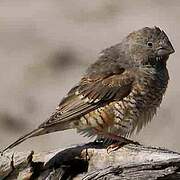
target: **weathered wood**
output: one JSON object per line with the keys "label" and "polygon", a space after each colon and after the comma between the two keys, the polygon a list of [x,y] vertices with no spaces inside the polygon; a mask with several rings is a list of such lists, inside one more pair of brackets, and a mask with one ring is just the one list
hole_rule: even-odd
{"label": "weathered wood", "polygon": [[6,153],[0,157],[0,179],[7,177],[6,179],[59,179],[63,180],[68,179],[73,179],[77,180],[81,179],[88,180],[92,179],[97,180],[106,179],[113,179],[111,180],[120,179],[127,180],[131,179],[146,180],[148,179],[153,180],[158,178],[161,179],[180,179],[180,154],[175,152],[164,149],[152,147],[147,147],[140,145],[129,144],[123,146],[117,150],[113,151],[108,154],[106,148],[103,144],[99,143],[92,142],[87,144],[77,146],[64,149],[58,149],[51,152],[46,152],[36,153],[32,156],[31,152],[15,152],[14,154],[13,161],[11,161],[13,152]]}

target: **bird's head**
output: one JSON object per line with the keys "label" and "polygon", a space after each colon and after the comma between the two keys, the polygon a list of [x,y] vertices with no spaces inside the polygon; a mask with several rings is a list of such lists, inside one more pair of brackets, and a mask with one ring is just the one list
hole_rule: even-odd
{"label": "bird's head", "polygon": [[164,31],[160,30],[160,28],[156,27],[152,28],[146,27],[144,28],[133,32],[128,35],[125,39],[125,40],[128,45],[128,52],[133,60],[134,61],[135,61],[139,64],[165,64],[170,54],[174,53],[175,51],[172,45]]}

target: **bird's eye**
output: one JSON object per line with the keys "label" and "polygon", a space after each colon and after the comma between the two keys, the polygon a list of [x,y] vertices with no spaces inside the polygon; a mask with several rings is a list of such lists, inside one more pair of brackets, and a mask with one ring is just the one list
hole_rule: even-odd
{"label": "bird's eye", "polygon": [[151,42],[147,42],[147,46],[151,48],[153,45],[153,43]]}

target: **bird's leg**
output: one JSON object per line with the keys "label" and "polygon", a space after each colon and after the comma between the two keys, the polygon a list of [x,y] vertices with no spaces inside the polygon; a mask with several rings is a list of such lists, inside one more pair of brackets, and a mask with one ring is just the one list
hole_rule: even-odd
{"label": "bird's leg", "polygon": [[123,146],[127,144],[134,144],[138,145],[137,144],[139,145],[139,143],[126,138],[121,136],[115,135],[110,133],[106,134],[107,135],[105,136],[109,138],[116,141],[115,143],[111,144],[107,147],[107,151],[108,155],[109,153],[117,150]]}
{"label": "bird's leg", "polygon": [[106,139],[106,138],[113,141],[112,142],[111,144],[108,144],[107,151],[109,153],[117,150],[123,146],[127,144],[132,144],[139,145],[139,143],[131,140],[119,135],[116,135],[112,133],[104,132],[96,128],[93,129],[93,130],[95,134],[100,135],[101,137]]}
{"label": "bird's leg", "polygon": [[107,151],[109,153],[113,151],[115,151],[122,147],[124,145],[128,144],[132,144],[139,145],[139,143],[131,140],[124,137],[120,136],[110,133],[99,131],[96,129],[95,128],[96,133],[104,138],[111,139],[109,140],[115,141],[109,145],[108,144]]}

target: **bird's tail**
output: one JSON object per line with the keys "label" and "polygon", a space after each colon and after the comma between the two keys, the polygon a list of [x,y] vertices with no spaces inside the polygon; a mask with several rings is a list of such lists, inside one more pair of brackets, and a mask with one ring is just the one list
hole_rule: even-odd
{"label": "bird's tail", "polygon": [[1,151],[0,152],[2,154],[9,149],[12,149],[13,148],[27,139],[32,137],[37,136],[44,134],[45,134],[45,129],[43,128],[38,128],[30,132],[23,136],[22,136],[14,142],[5,148]]}
{"label": "bird's tail", "polygon": [[73,128],[72,124],[68,122],[68,123],[66,122],[64,123],[60,123],[50,126],[46,127],[42,127],[40,126],[37,128],[26,134],[22,136],[14,142],[2,150],[2,152],[0,149],[0,153],[2,154],[6,151],[13,148],[26,140],[32,137],[33,137],[46,134],[52,133],[58,131],[62,131],[67,129],[71,129]]}

